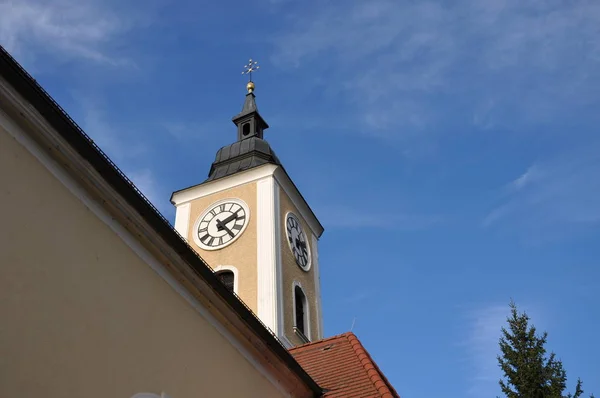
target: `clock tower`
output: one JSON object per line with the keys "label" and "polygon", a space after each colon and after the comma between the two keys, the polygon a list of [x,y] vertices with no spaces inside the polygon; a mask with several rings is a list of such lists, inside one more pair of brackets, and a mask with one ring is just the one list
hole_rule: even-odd
{"label": "clock tower", "polygon": [[319,275],[318,240],[323,232],[323,227],[287,173],[270,145],[262,136],[269,126],[258,112],[254,92],[254,84],[251,80],[247,86],[248,91],[241,112],[232,118],[237,128],[237,141],[218,150],[205,182],[173,193],[171,201],[176,207],[175,228],[213,269],[224,284],[237,295],[288,348],[321,339],[323,334]]}

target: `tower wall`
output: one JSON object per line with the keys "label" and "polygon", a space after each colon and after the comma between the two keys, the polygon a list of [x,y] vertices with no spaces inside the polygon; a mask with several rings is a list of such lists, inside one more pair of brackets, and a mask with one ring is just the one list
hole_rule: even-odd
{"label": "tower wall", "polygon": [[312,340],[316,340],[322,337],[320,294],[318,272],[318,256],[317,239],[304,219],[292,201],[283,189],[279,188],[280,204],[280,220],[283,225],[289,212],[294,213],[299,219],[308,239],[311,255],[311,265],[308,271],[302,270],[297,264],[288,244],[285,228],[282,224],[280,238],[282,268],[282,288],[284,323],[284,334],[293,345],[297,345],[305,343],[296,335],[293,329],[294,325],[294,284],[299,284],[307,297],[309,312],[309,328],[310,332],[308,337]]}
{"label": "tower wall", "polygon": [[[258,313],[257,298],[257,288],[258,284],[257,277],[257,189],[256,182],[252,181],[195,199],[190,202],[189,221],[186,238],[189,243],[212,268],[216,269],[220,266],[235,266],[238,272],[238,295],[253,312]],[[250,211],[248,225],[245,230],[235,242],[219,250],[204,250],[195,243],[192,234],[195,234],[194,223],[205,209],[217,201],[228,198],[241,199],[248,205]]]}

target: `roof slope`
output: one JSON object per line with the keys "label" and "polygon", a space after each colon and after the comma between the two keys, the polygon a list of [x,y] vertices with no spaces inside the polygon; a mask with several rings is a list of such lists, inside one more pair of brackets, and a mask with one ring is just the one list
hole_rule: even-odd
{"label": "roof slope", "polygon": [[351,331],[343,334],[293,348],[290,351],[297,361],[320,386],[325,390],[324,397],[339,397],[350,398],[354,397],[367,398],[381,397],[386,398],[400,398],[397,393],[369,355],[355,335]]}
{"label": "roof slope", "polygon": [[217,153],[216,158],[211,166],[208,179],[205,182],[211,181],[238,173],[245,170],[269,163],[281,166],[281,163],[267,141],[257,137],[251,137],[231,144],[221,148]]}

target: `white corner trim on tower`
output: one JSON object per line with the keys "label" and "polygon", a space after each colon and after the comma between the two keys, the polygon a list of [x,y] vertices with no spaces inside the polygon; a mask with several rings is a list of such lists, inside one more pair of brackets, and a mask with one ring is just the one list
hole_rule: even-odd
{"label": "white corner trim on tower", "polygon": [[176,207],[175,222],[175,229],[184,239],[184,240],[188,241],[188,231],[190,219],[191,203],[188,202]]}
{"label": "white corner trim on tower", "polygon": [[278,334],[277,281],[277,248],[279,245],[276,238],[276,229],[275,222],[277,210],[275,206],[276,186],[275,180],[270,175],[257,182],[257,207],[256,211],[257,237],[257,314],[261,321],[277,335]]}
{"label": "white corner trim on tower", "polygon": [[317,335],[316,339],[319,340],[323,338],[323,323],[322,304],[321,300],[320,277],[319,267],[318,248],[318,243],[317,239],[313,234],[312,239],[312,244],[313,252],[312,250],[313,262],[313,269],[315,292],[315,296],[314,300],[316,313],[317,325],[316,324]]}
{"label": "white corner trim on tower", "polygon": [[290,342],[285,338],[284,315],[283,281],[282,260],[282,254],[281,239],[282,241],[281,228],[280,195],[280,187],[277,180],[273,179],[274,181],[273,191],[274,199],[274,224],[275,248],[276,252],[275,263],[277,299],[277,310],[278,320],[276,334],[284,344]]}

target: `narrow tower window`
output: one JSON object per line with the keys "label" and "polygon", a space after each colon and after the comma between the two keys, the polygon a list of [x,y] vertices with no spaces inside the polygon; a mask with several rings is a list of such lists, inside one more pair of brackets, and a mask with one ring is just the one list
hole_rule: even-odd
{"label": "narrow tower window", "polygon": [[306,327],[307,323],[307,302],[306,297],[301,287],[296,285],[294,288],[295,315],[295,326],[298,332],[302,333],[303,337],[307,337],[307,331]]}
{"label": "narrow tower window", "polygon": [[250,123],[245,123],[242,127],[242,132],[243,136],[245,136],[249,135],[250,131]]}
{"label": "narrow tower window", "polygon": [[223,270],[225,271],[220,271],[216,274],[219,279],[225,286],[229,291],[234,292],[234,287],[235,277],[233,272],[229,270]]}

